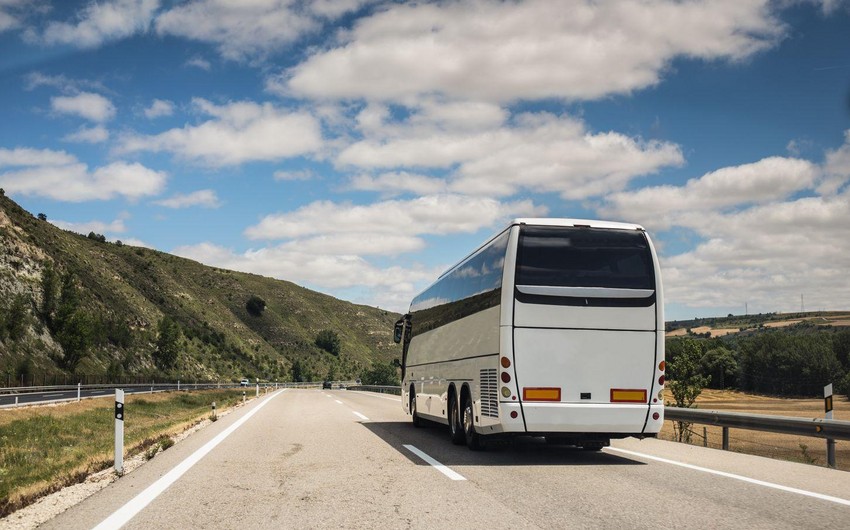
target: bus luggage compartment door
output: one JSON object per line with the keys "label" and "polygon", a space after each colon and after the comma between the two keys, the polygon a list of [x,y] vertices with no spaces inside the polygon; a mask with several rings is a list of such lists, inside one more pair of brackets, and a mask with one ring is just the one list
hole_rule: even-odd
{"label": "bus luggage compartment door", "polygon": [[650,402],[655,366],[656,331],[607,330],[514,328],[515,376],[528,432],[600,432],[637,434],[643,430]]}

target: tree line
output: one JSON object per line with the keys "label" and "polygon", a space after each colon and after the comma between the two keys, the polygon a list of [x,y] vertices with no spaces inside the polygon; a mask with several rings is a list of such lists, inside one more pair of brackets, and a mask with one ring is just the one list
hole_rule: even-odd
{"label": "tree line", "polygon": [[817,328],[813,325],[799,325],[790,331],[772,330],[719,338],[669,338],[666,342],[666,356],[668,363],[668,378],[672,380],[698,376],[694,382],[713,389],[733,389],[756,393],[783,396],[823,397],[823,386],[833,382],[835,393],[850,395],[850,329]]}

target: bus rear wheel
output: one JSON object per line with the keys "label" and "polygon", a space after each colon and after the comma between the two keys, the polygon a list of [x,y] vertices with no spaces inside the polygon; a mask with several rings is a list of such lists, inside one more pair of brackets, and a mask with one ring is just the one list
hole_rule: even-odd
{"label": "bus rear wheel", "polygon": [[452,443],[456,445],[463,445],[466,441],[465,432],[460,420],[460,413],[456,397],[452,394],[449,401],[449,413],[448,418]]}
{"label": "bus rear wheel", "polygon": [[469,396],[465,396],[462,417],[463,427],[466,443],[469,449],[475,451],[481,450],[483,448],[480,436],[477,432],[475,432],[473,420],[474,418],[473,414],[474,414],[471,400]]}

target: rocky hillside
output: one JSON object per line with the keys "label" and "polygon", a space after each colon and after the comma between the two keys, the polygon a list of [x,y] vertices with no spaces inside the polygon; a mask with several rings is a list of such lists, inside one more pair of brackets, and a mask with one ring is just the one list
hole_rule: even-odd
{"label": "rocky hillside", "polygon": [[[354,305],[285,281],[215,268],[158,251],[109,242],[96,234],[82,235],[58,229],[41,216],[34,216],[0,193],[0,367],[3,382],[36,374],[36,381],[46,375],[133,376],[193,379],[234,379],[248,377],[279,381],[357,377],[374,362],[387,363],[399,356],[392,339],[392,325],[399,315],[371,307]],[[339,338],[319,348],[315,338],[325,329],[324,337]]]}

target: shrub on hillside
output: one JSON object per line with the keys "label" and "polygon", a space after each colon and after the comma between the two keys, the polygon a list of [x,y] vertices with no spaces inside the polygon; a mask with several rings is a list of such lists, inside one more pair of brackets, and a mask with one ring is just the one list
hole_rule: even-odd
{"label": "shrub on hillside", "polygon": [[336,356],[338,356],[340,352],[340,340],[336,332],[329,330],[321,330],[317,335],[315,342],[316,346]]}
{"label": "shrub on hillside", "polygon": [[246,303],[246,309],[250,315],[256,317],[260,317],[263,313],[266,306],[266,302],[261,298],[253,294]]}
{"label": "shrub on hillside", "polygon": [[387,363],[373,362],[372,367],[368,370],[364,371],[361,376],[361,382],[365,385],[384,385],[397,386],[401,384],[395,367]]}

